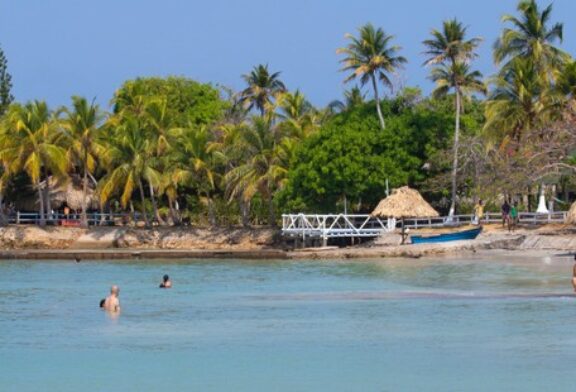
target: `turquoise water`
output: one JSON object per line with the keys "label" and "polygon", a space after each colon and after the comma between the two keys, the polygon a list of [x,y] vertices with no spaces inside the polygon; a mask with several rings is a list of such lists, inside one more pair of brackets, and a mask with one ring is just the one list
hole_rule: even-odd
{"label": "turquoise water", "polygon": [[[291,262],[206,261],[170,262],[147,261],[121,262],[20,261],[0,262],[0,391],[151,391],[165,389],[177,391],[521,391],[573,391],[576,354],[576,299],[562,294],[570,294],[571,261],[567,258],[535,256],[521,259],[502,254],[462,261],[457,258],[439,259],[332,262],[319,261]],[[114,320],[98,309],[98,303],[113,282],[121,286],[122,315]],[[156,289],[164,272],[173,277],[173,290]]]}

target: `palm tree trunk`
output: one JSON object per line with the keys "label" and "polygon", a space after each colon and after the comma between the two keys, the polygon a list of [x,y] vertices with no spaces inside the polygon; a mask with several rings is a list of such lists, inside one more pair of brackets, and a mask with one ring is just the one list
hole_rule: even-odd
{"label": "palm tree trunk", "polygon": [[9,223],[6,214],[5,216],[5,211],[3,199],[3,186],[0,186],[0,226],[4,226],[8,224]]}
{"label": "palm tree trunk", "polygon": [[242,226],[245,227],[249,227],[250,225],[250,202],[244,200],[241,196],[238,198],[239,208],[240,206],[241,216]]}
{"label": "palm tree trunk", "polygon": [[209,222],[212,227],[216,227],[217,225],[217,221],[214,207],[213,200],[208,196],[207,195],[208,205],[208,210]]}
{"label": "palm tree trunk", "polygon": [[39,225],[43,227],[44,226],[46,225],[45,217],[44,212],[44,193],[39,181],[38,181],[36,185],[38,193],[39,203]]}
{"label": "palm tree trunk", "polygon": [[165,222],[164,222],[159,213],[157,202],[155,196],[154,188],[153,187],[151,183],[147,183],[149,184],[150,196],[153,208],[154,218],[160,225],[164,225]]}
{"label": "palm tree trunk", "polygon": [[455,128],[453,152],[453,162],[451,182],[451,203],[449,213],[450,217],[454,216],[455,212],[456,201],[457,183],[458,161],[459,140],[460,126],[460,98],[461,100],[460,93],[458,86],[456,86],[456,105]]}
{"label": "palm tree trunk", "polygon": [[174,203],[171,197],[168,197],[168,203],[170,215],[172,222],[172,223],[174,226],[178,226],[179,224],[178,220],[174,206]]}
{"label": "palm tree trunk", "polygon": [[145,205],[145,201],[144,188],[141,180],[139,179],[138,181],[139,185],[139,189],[141,200],[141,211],[143,215],[143,217],[145,221],[145,225],[146,227],[150,227],[150,222],[147,215]]}
{"label": "palm tree trunk", "polygon": [[381,128],[382,128],[383,131],[385,128],[385,123],[381,110],[380,102],[377,85],[376,79],[374,74],[371,75],[372,84],[373,86],[375,99],[377,112]]}
{"label": "palm tree trunk", "polygon": [[87,191],[88,181],[87,158],[87,154],[85,151],[84,156],[84,160],[83,183],[82,206],[82,214],[81,219],[83,228],[84,227],[88,227],[87,208]]}
{"label": "palm tree trunk", "polygon": [[44,206],[44,210],[45,220],[46,220],[50,217],[51,211],[50,189],[50,178],[47,174],[45,175],[46,181],[46,185],[44,189],[44,199],[45,197]]}
{"label": "palm tree trunk", "polygon": [[131,215],[132,221],[132,225],[136,225],[136,218],[134,206],[132,201],[130,200],[129,204]]}
{"label": "palm tree trunk", "polygon": [[268,196],[269,212],[268,222],[269,226],[274,227],[275,227],[276,223],[275,218],[275,211],[274,207],[273,194],[271,190],[269,188],[268,192]]}

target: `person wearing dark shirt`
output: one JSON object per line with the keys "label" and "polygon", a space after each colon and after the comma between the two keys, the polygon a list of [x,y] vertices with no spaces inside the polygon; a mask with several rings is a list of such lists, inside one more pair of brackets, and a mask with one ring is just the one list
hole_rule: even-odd
{"label": "person wearing dark shirt", "polygon": [[507,200],[506,199],[501,207],[502,219],[502,226],[505,227],[505,225],[509,223],[510,216],[510,212],[511,208]]}

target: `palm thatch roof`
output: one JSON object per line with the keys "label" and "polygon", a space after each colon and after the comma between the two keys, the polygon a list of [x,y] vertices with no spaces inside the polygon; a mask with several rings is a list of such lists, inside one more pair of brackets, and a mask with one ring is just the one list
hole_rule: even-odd
{"label": "palm thatch roof", "polygon": [[[67,183],[52,188],[50,192],[52,205],[56,207],[65,204],[73,210],[82,210],[83,194],[82,186],[78,187],[71,181]],[[98,201],[94,194],[94,190],[90,187],[88,187],[86,196],[88,209],[94,209],[98,208]]]}
{"label": "palm thatch roof", "polygon": [[421,196],[419,192],[406,186],[394,190],[391,195],[381,201],[374,210],[371,215],[379,217],[407,218],[426,217],[436,217],[440,214]]}
{"label": "palm thatch roof", "polygon": [[566,223],[569,224],[576,224],[576,202],[574,202],[568,212],[566,218]]}
{"label": "palm thatch roof", "polygon": [[[50,186],[50,194],[51,206],[55,209],[59,208],[65,204],[73,210],[81,210],[82,206],[83,194],[81,180],[78,178],[73,178],[66,181],[57,179],[50,177],[48,182]],[[16,209],[22,211],[37,211],[39,205],[37,193],[30,193],[32,194],[14,201]],[[87,191],[87,209],[96,209],[99,207],[98,200],[93,187],[89,185]],[[46,186],[46,180],[40,183],[41,188]]]}

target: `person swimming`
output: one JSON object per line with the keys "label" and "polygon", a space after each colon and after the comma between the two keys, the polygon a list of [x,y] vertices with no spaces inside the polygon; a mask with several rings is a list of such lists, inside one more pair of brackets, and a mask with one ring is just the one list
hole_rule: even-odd
{"label": "person swimming", "polygon": [[113,285],[110,290],[110,295],[106,297],[103,308],[111,312],[119,312],[120,310],[120,303],[118,298],[119,294],[119,288],[117,285]]}
{"label": "person swimming", "polygon": [[100,308],[104,308],[105,303],[106,299],[104,298],[105,299],[101,299],[99,306]]}
{"label": "person swimming", "polygon": [[163,281],[159,286],[159,288],[170,288],[172,287],[172,283],[168,275],[167,274],[163,276]]}

